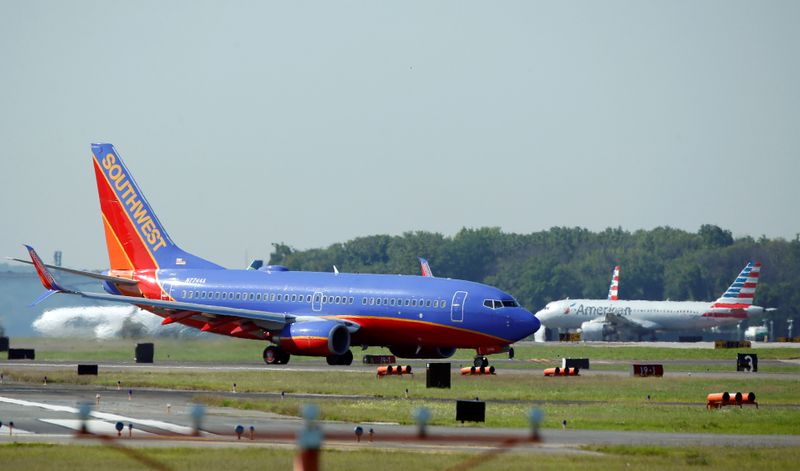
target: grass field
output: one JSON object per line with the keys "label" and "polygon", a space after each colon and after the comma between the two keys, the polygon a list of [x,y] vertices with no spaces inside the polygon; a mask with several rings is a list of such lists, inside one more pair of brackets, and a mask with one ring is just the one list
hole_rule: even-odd
{"label": "grass field", "polygon": [[[569,470],[644,469],[656,471],[698,467],[705,470],[793,469],[800,458],[800,448],[761,448],[637,447],[620,446],[606,447],[585,447],[582,453],[544,453],[522,454],[511,451],[491,458],[456,452],[432,452],[405,450],[381,450],[365,445],[348,450],[323,450],[320,460],[322,469],[347,471],[377,469],[387,471],[464,469],[471,459],[477,462],[474,470],[525,470],[534,469],[562,471]],[[159,448],[137,449],[124,453],[119,450],[103,446],[30,445],[9,444],[0,446],[0,461],[5,469],[34,469],[43,471],[69,469],[109,469],[118,471],[150,469],[191,470],[224,469],[246,470],[257,469],[291,469],[294,451],[289,449],[253,447],[221,448]]]}
{"label": "grass field", "polygon": [[[701,374],[664,378],[639,378],[615,375],[596,375],[566,378],[545,378],[539,373],[544,365],[559,363],[560,355],[589,357],[598,368],[629,369],[625,361],[659,361],[656,351],[673,358],[707,360],[710,366],[731,370],[718,362],[730,359],[733,366],[736,351],[723,350],[565,345],[519,347],[515,362],[503,362],[500,374],[489,377],[464,377],[453,374],[452,389],[426,389],[424,374],[379,379],[370,372],[328,371],[285,371],[275,368],[267,370],[219,371],[209,374],[194,370],[160,371],[123,370],[103,371],[98,377],[78,376],[72,371],[1,367],[6,379],[39,384],[47,374],[49,384],[65,383],[115,387],[120,380],[125,388],[160,388],[198,391],[198,399],[210,404],[296,415],[301,401],[291,394],[321,394],[320,403],[324,419],[354,421],[386,421],[411,423],[411,410],[423,404],[433,410],[433,424],[450,425],[454,423],[454,400],[478,397],[487,401],[487,427],[525,427],[530,407],[541,407],[545,413],[545,427],[556,427],[565,419],[575,428],[594,429],[773,434],[796,434],[800,416],[800,380],[746,374],[733,378],[705,377]],[[259,365],[260,343],[221,338],[212,340],[157,340],[156,357],[175,361],[220,361]],[[135,342],[118,340],[105,342],[41,339],[32,339],[28,345],[37,349],[37,358],[79,361],[116,358],[129,360]],[[703,407],[707,393],[722,391],[755,392],[761,408],[730,408],[708,411]],[[789,348],[758,349],[759,358],[789,359],[798,355],[799,351]],[[289,393],[288,398],[225,396],[235,382],[239,393]],[[677,365],[672,367],[701,373],[705,365]],[[364,399],[343,399],[348,395],[360,395]]]}
{"label": "grass field", "polygon": [[[110,340],[35,338],[12,339],[12,347],[36,349],[37,359],[43,360],[102,361],[132,361],[135,344],[139,342],[152,342],[156,344],[154,361],[237,362],[252,364],[261,364],[261,355],[266,343],[254,341],[215,336],[201,339],[183,340],[174,339]],[[548,343],[534,345],[528,344],[515,346],[516,357],[521,364],[531,360],[539,362],[560,362],[562,357],[587,358],[595,360],[640,361],[671,360],[729,360],[735,363],[736,353],[757,353],[760,360],[789,359],[800,359],[800,349],[783,347],[775,344],[769,348],[747,349],[681,348],[628,346],[609,347],[595,344],[589,345],[578,343]],[[460,350],[449,361],[470,363],[474,351]],[[385,349],[371,348],[364,352],[353,348],[356,363],[360,362],[363,353],[380,354],[389,352]],[[291,363],[307,361],[308,357],[292,356]],[[505,358],[503,354],[496,358]]]}

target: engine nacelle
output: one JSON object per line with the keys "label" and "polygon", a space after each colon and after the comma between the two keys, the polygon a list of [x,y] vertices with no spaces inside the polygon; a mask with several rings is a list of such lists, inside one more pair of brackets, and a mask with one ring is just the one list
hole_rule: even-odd
{"label": "engine nacelle", "polygon": [[611,330],[610,326],[603,322],[598,322],[588,321],[581,324],[581,340],[588,341],[602,341],[607,337]]}
{"label": "engine nacelle", "polygon": [[274,337],[275,343],[285,351],[292,354],[310,356],[321,356],[342,355],[350,349],[350,333],[345,325],[329,320],[317,320],[319,321],[296,322],[285,326],[279,335]]}
{"label": "engine nacelle", "polygon": [[456,348],[452,347],[445,347],[423,348],[418,351],[418,347],[390,347],[389,349],[391,353],[397,357],[403,358],[434,359],[443,359],[448,358],[454,355]]}

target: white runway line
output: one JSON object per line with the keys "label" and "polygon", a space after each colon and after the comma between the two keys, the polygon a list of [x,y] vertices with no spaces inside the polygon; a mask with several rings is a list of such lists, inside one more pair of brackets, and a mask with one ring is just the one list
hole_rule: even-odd
{"label": "white runway line", "polygon": [[[189,427],[157,420],[132,418],[111,413],[96,411],[92,411],[89,415],[102,421],[110,421],[114,423],[120,421],[126,423],[132,423],[139,426],[144,426],[164,430],[173,433],[188,435],[193,434],[193,429]],[[11,398],[0,396],[0,402],[18,405],[26,407],[36,407],[50,411],[63,412],[77,414],[79,409],[73,407],[47,404]],[[214,434],[202,433],[206,436],[211,436]]]}
{"label": "white runway line", "polygon": [[[115,427],[115,423],[112,423],[100,420],[88,420],[86,424],[88,432],[93,434],[114,436],[118,434]],[[75,419],[39,419],[39,421],[63,427],[77,431],[81,429],[82,421]],[[134,436],[142,437],[147,436],[153,436],[156,435],[136,428],[133,428],[132,432]],[[122,433],[122,437],[128,437],[128,429],[126,423]]]}

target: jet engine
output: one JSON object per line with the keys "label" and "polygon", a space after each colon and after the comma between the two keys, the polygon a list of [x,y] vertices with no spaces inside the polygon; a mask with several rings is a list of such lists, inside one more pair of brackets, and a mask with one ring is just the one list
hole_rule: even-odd
{"label": "jet engine", "polygon": [[451,347],[438,347],[417,349],[419,347],[390,347],[390,352],[397,357],[406,358],[444,359],[451,357],[455,352],[457,348]]}
{"label": "jet engine", "polygon": [[274,337],[274,342],[286,352],[297,355],[320,356],[343,355],[350,349],[350,334],[346,326],[338,322],[327,320],[296,322],[285,326],[279,335]]}
{"label": "jet engine", "polygon": [[581,324],[581,340],[588,341],[602,341],[607,339],[613,330],[611,326],[604,322],[587,321]]}

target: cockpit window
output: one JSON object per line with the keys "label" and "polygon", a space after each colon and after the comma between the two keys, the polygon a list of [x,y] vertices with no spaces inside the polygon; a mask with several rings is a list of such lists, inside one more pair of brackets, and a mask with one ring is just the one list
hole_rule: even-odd
{"label": "cockpit window", "polygon": [[513,299],[511,300],[503,300],[502,303],[503,307],[519,307],[518,303],[514,300]]}
{"label": "cockpit window", "polygon": [[493,309],[494,309],[493,300],[487,299],[486,301],[485,299],[483,305],[488,308]]}

